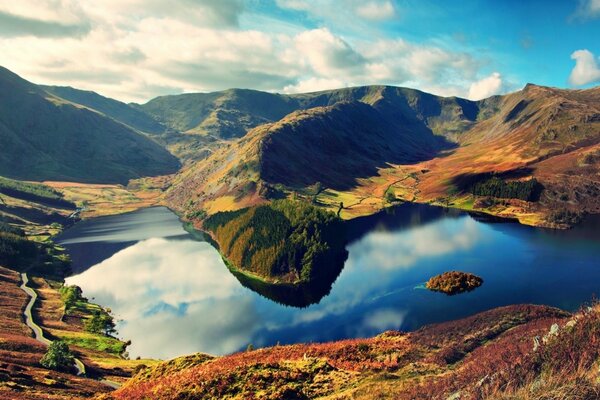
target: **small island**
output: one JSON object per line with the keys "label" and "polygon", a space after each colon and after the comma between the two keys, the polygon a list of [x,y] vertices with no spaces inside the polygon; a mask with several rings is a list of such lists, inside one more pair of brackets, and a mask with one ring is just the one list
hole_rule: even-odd
{"label": "small island", "polygon": [[457,271],[449,271],[433,277],[426,283],[426,288],[430,290],[442,292],[448,295],[453,295],[466,292],[471,291],[480,286],[483,282],[482,278],[473,274]]}

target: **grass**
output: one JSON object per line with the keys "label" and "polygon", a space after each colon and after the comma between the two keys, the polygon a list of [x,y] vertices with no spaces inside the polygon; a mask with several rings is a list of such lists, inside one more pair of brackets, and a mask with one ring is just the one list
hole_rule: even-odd
{"label": "grass", "polygon": [[113,354],[118,356],[124,352],[126,348],[126,344],[120,340],[110,337],[84,332],[60,331],[50,331],[53,335],[69,344],[88,349]]}
{"label": "grass", "polygon": [[244,207],[244,205],[236,202],[236,196],[223,196],[214,200],[208,201],[204,204],[204,208],[209,214],[213,214],[220,211],[231,211],[239,209]]}
{"label": "grass", "polygon": [[64,194],[64,198],[78,205],[85,208],[81,213],[81,217],[86,218],[90,218],[105,215],[111,215],[134,211],[140,208],[148,207],[159,204],[162,192],[159,188],[153,187],[148,188],[149,184],[145,182],[140,188],[133,191],[122,185],[96,184],[61,182],[53,182],[47,181],[47,185]]}

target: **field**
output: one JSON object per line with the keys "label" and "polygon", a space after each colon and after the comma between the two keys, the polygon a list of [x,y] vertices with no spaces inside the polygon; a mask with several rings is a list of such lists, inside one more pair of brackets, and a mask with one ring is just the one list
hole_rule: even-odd
{"label": "field", "polygon": [[164,183],[159,180],[153,182],[151,178],[139,180],[131,183],[131,188],[122,185],[106,184],[91,184],[67,182],[56,182],[48,181],[43,183],[62,193],[66,199],[74,203],[81,208],[80,217],[85,218],[92,218],[97,216],[118,214],[133,211],[142,208],[160,204],[160,197],[162,193],[161,186]]}

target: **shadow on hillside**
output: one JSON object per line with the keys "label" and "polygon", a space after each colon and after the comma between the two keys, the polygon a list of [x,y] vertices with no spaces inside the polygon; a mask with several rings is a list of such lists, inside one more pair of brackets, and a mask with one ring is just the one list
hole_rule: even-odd
{"label": "shadow on hillside", "polygon": [[337,103],[329,110],[302,117],[296,121],[281,125],[278,129],[271,132],[261,143],[261,176],[268,182],[298,188],[310,186],[318,182],[329,188],[337,190],[348,190],[357,186],[359,179],[377,176],[380,168],[388,168],[390,164],[413,164],[432,159],[446,151],[456,148],[456,144],[439,135],[435,135],[425,122],[415,117],[408,117],[393,108],[381,107],[375,108],[366,104],[357,102]]}
{"label": "shadow on hillside", "polygon": [[46,213],[38,209],[21,207],[9,206],[0,204],[0,211],[4,212],[10,215],[16,216],[18,217],[37,224],[45,225],[57,222],[63,225],[67,225],[71,222],[68,218],[54,212]]}
{"label": "shadow on hillside", "polygon": [[504,180],[509,179],[517,179],[531,176],[535,169],[528,167],[523,167],[499,173],[488,172],[484,173],[466,173],[455,176],[452,180],[452,184],[456,186],[459,190],[464,191],[468,190],[476,183],[496,177]]}

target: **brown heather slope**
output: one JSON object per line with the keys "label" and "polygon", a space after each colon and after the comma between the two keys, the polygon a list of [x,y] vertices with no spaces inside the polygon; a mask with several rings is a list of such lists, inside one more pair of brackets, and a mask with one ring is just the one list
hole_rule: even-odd
{"label": "brown heather slope", "polygon": [[0,398],[7,399],[25,399],[29,400],[46,399],[82,399],[111,389],[93,379],[77,377],[73,375],[49,370],[40,366],[39,361],[46,351],[46,347],[34,339],[31,331],[22,321],[22,311],[30,298],[19,288],[20,282],[19,274],[4,267],[0,267]]}
{"label": "brown heather slope", "polygon": [[[519,218],[522,223],[560,227],[562,222],[552,215],[565,210],[595,213],[600,212],[600,88],[584,90],[564,90],[527,84],[523,90],[504,96],[497,96],[477,102],[453,98],[441,98],[406,89],[385,87],[371,87],[369,92],[331,105],[293,112],[277,122],[258,126],[243,137],[198,163],[189,166],[176,176],[167,194],[167,201],[175,208],[191,216],[201,216],[203,210],[210,214],[219,211],[237,209],[295,193],[301,196],[314,196],[315,184],[320,183],[322,189],[316,198],[317,203],[337,211],[340,201],[344,203],[343,218],[370,214],[387,205],[384,197],[389,191],[400,200],[435,203],[486,212],[501,216]],[[470,184],[486,178],[495,173],[505,180],[536,178],[545,186],[539,203],[510,199],[491,201],[469,194]]]}
{"label": "brown heather slope", "polygon": [[600,355],[600,312],[596,306],[572,315],[556,309],[542,306],[519,305],[494,309],[461,320],[428,326],[411,333],[387,332],[370,339],[355,339],[328,343],[279,346],[214,358],[201,357],[195,362],[188,357],[171,361],[140,373],[119,390],[102,398],[107,399],[366,399],[444,399],[454,396],[461,399],[508,398],[540,399],[571,391],[572,398],[593,399],[599,395],[597,363]]}

